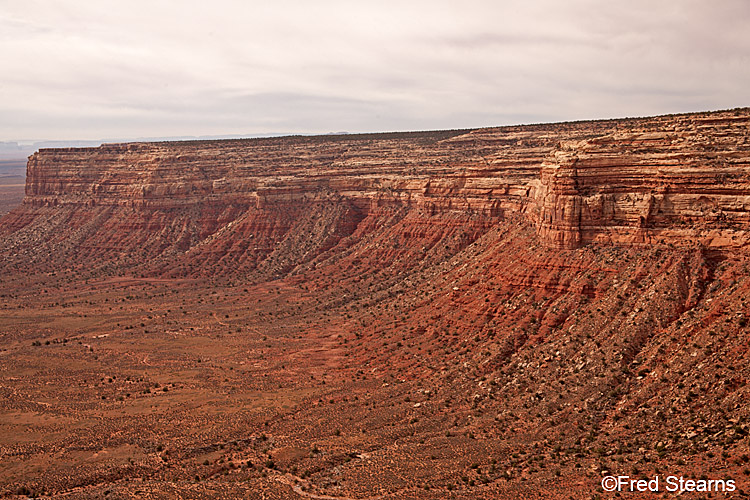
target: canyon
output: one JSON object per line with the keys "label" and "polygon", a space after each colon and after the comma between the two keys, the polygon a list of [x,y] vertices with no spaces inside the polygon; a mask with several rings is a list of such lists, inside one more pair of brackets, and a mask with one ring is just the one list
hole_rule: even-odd
{"label": "canyon", "polygon": [[739,499],[750,493],[748,357],[750,197],[750,108],[653,117],[443,131],[114,144],[91,148],[41,149],[28,158],[24,201],[0,218],[0,496],[47,495],[64,498],[308,498],[343,499],[609,498],[600,481],[609,474],[648,478],[667,474],[735,480],[738,489],[721,495]]}

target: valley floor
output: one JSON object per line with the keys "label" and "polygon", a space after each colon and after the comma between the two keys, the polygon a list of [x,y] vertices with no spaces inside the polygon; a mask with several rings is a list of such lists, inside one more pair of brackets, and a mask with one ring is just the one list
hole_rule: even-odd
{"label": "valley floor", "polygon": [[[295,498],[344,499],[611,498],[599,485],[603,476],[623,474],[635,478],[674,475],[736,480],[737,491],[717,496],[742,499],[749,492],[748,321],[750,314],[750,274],[745,256],[709,255],[699,248],[586,248],[562,251],[544,248],[521,218],[468,229],[465,223],[415,236],[409,214],[381,224],[368,236],[343,242],[321,257],[273,279],[245,280],[242,274],[176,277],[163,273],[118,273],[107,267],[15,272],[7,266],[0,282],[0,495],[38,494],[62,498]],[[706,494],[688,493],[683,498],[702,498]]]}

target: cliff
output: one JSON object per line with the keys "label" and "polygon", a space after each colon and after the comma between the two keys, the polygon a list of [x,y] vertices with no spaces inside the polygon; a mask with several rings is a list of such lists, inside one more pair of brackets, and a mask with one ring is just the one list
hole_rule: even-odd
{"label": "cliff", "polygon": [[385,214],[413,210],[424,218],[414,231],[429,231],[428,226],[465,223],[470,218],[486,229],[511,214],[520,214],[535,228],[541,242],[553,248],[574,248],[584,245],[698,244],[714,250],[746,246],[750,205],[750,109],[728,111],[648,118],[521,126],[458,131],[182,142],[109,144],[96,148],[43,149],[28,158],[26,196],[21,207],[1,219],[0,234],[6,236],[0,250],[20,265],[61,265],[65,262],[104,264],[111,261],[149,273],[194,273],[228,259],[237,269],[254,270],[265,266],[264,276],[285,272],[322,254],[359,230],[359,238]]}
{"label": "cliff", "polygon": [[590,243],[645,244],[669,242],[678,245],[696,241],[709,248],[741,247],[747,243],[750,201],[750,162],[747,112],[733,114],[722,113],[653,120],[648,124],[659,126],[624,132],[617,132],[584,141],[564,142],[543,161],[537,196],[538,211],[537,226],[543,239],[549,243],[570,248]]}

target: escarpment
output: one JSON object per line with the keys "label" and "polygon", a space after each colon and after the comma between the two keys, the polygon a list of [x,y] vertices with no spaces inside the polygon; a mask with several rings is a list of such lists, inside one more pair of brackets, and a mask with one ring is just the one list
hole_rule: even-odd
{"label": "escarpment", "polygon": [[600,477],[665,475],[736,479],[739,497],[750,491],[748,478],[750,418],[750,272],[747,250],[750,202],[750,109],[687,115],[435,132],[102,145],[98,148],[41,150],[29,159],[25,201],[0,220],[0,487],[0,496],[104,497],[277,498],[571,499],[601,497]]}
{"label": "escarpment", "polygon": [[147,267],[146,273],[194,272],[207,264],[231,264],[234,268],[276,273],[293,269],[383,223],[378,217],[401,217],[410,210],[420,213],[426,226],[461,225],[472,219],[486,229],[512,214],[521,214],[546,247],[570,249],[586,245],[699,245],[716,250],[746,246],[750,219],[750,110],[741,110],[648,118],[521,126],[458,131],[152,143],[107,144],[97,148],[45,149],[29,157],[25,202],[2,219],[3,251],[9,261],[44,263],[68,261]]}
{"label": "escarpment", "polygon": [[740,247],[746,245],[750,220],[750,161],[748,138],[748,119],[746,115],[730,116],[714,114],[706,116],[682,117],[660,129],[617,132],[584,141],[562,143],[542,164],[537,200],[539,211],[536,223],[542,238],[549,243],[568,248],[588,243],[645,244],[662,243],[683,244],[690,241],[712,248]]}

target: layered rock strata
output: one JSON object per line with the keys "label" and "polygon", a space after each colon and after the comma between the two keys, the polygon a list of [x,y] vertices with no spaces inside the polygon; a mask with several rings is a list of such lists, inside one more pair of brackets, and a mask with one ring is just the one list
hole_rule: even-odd
{"label": "layered rock strata", "polygon": [[695,240],[707,247],[719,248],[743,246],[747,243],[750,218],[750,155],[747,113],[735,115],[717,114],[679,118],[657,130],[639,130],[609,134],[589,140],[563,143],[543,161],[536,199],[539,208],[537,226],[543,239],[551,244],[569,248],[592,242],[634,244],[667,242],[677,244]]}
{"label": "layered rock strata", "polygon": [[[555,247],[572,248],[591,243],[641,244],[698,242],[710,248],[742,247],[747,241],[750,204],[750,110],[742,110],[649,118],[510,127],[461,131],[182,142],[109,144],[96,148],[43,149],[29,158],[24,204],[4,218],[0,231],[7,235],[49,217],[51,207],[65,207],[75,225],[95,217],[108,218],[110,230],[135,229],[161,233],[162,247],[185,251],[222,236],[245,238],[268,232],[269,238],[260,246],[273,247],[301,215],[319,210],[341,212],[334,233],[351,234],[368,213],[381,207],[412,207],[429,214],[456,212],[481,215],[491,220],[504,217],[508,211],[524,213],[544,243]],[[144,245],[143,238],[133,238],[131,244]]]}

